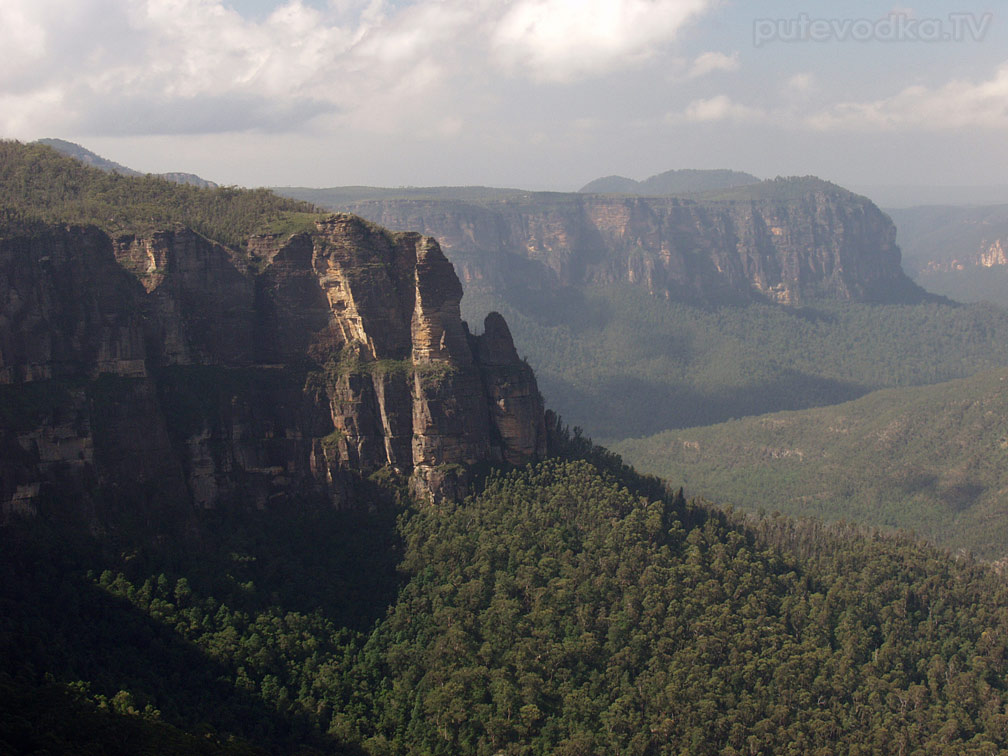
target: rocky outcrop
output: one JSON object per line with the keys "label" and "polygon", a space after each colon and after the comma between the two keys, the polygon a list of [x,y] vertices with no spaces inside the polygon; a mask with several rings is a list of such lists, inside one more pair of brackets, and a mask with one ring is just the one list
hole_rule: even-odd
{"label": "rocky outcrop", "polygon": [[505,461],[516,465],[529,458],[544,457],[546,433],[541,401],[530,367],[519,359],[508,327],[503,317],[494,311],[485,318],[483,335],[476,340],[475,350],[490,404],[493,427],[500,439]]}
{"label": "rocky outcrop", "polygon": [[1,513],[37,511],[74,497],[87,512],[120,501],[157,501],[165,507],[267,506],[278,499],[325,496],[339,506],[354,500],[355,479],[385,467],[407,477],[417,492],[433,498],[465,493],[471,467],[480,463],[525,463],[546,453],[542,402],[530,367],[519,359],[503,319],[491,314],[481,335],[472,335],[458,312],[463,288],[436,241],[416,233],[394,234],[347,214],[320,221],[314,233],[253,238],[242,255],[184,228],[112,240],[96,229],[48,227],[0,239],[0,477]]}
{"label": "rocky outcrop", "polygon": [[970,206],[923,206],[888,210],[898,228],[904,266],[912,276],[984,269],[1000,269],[1008,263],[1008,205],[979,204]]}
{"label": "rocky outcrop", "polygon": [[817,179],[771,181],[743,190],[749,194],[733,199],[697,201],[671,197],[642,197],[581,194],[537,194],[480,202],[414,199],[361,201],[348,206],[352,211],[390,228],[415,228],[438,238],[467,285],[504,290],[511,288],[550,288],[619,282],[639,286],[658,297],[697,303],[724,303],[763,300],[793,304],[817,298],[863,301],[914,302],[926,296],[902,272],[893,222],[868,200]]}
{"label": "rocky outcrop", "polygon": [[985,245],[987,247],[981,253],[979,257],[979,262],[980,266],[989,268],[1008,265],[1008,258],[1001,240],[997,239],[992,242]]}
{"label": "rocky outcrop", "polygon": [[[473,337],[460,317],[461,284],[435,240],[412,233],[392,235],[364,224],[352,216],[338,216],[321,226],[314,264],[334,317],[328,343],[332,345],[323,377],[332,404],[333,436],[319,450],[329,470],[348,459],[359,470],[389,466],[398,470],[412,470],[417,487],[437,494],[444,487],[458,491],[467,466],[483,461],[522,463],[544,455],[543,404],[530,369],[518,358],[508,334],[514,383],[500,387],[500,365],[480,359],[498,352],[482,347],[485,340],[501,340],[500,331]],[[528,424],[533,444],[509,427]],[[502,411],[500,394],[514,400],[514,407]]]}
{"label": "rocky outcrop", "polygon": [[1005,247],[1008,243],[1008,236],[1005,240],[999,239],[992,241],[981,239],[978,252],[960,257],[952,257],[939,260],[928,260],[918,267],[922,273],[944,273],[958,271],[963,271],[975,268],[998,268],[1008,265],[1008,254],[1006,254]]}

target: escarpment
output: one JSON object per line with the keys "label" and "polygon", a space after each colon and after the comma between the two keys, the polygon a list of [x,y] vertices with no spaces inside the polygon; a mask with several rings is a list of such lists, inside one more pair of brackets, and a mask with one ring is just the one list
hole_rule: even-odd
{"label": "escarpment", "polygon": [[436,498],[465,492],[471,465],[493,462],[519,464],[545,456],[543,405],[531,369],[519,358],[502,317],[489,315],[483,335],[473,335],[458,314],[462,286],[436,241],[416,233],[393,234],[348,214],[319,220],[315,232],[251,238],[243,255],[183,228],[113,238],[94,228],[48,226],[0,237],[0,504],[4,516],[76,505],[85,514],[125,501],[168,507],[266,506],[275,501],[321,496],[340,506],[353,502],[361,478],[386,467],[404,475],[422,495]]}
{"label": "escarpment", "polygon": [[819,298],[874,302],[915,302],[927,296],[902,271],[893,223],[871,201],[826,182],[813,179],[790,179],[765,182],[744,189],[744,193],[715,199],[542,193],[482,201],[439,199],[382,199],[358,201],[345,206],[353,212],[390,228],[412,228],[437,237],[467,285],[503,290],[625,283],[643,288],[651,295],[684,302],[721,304],[760,301],[794,304]]}

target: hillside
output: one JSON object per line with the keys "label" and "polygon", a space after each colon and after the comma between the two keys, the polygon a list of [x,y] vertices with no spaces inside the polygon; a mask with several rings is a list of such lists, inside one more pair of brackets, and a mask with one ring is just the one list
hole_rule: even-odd
{"label": "hillside", "polygon": [[786,514],[901,528],[952,549],[966,549],[991,560],[1008,557],[1008,512],[1005,508],[1008,474],[1005,462],[1008,446],[1003,419],[1008,413],[1008,370],[999,369],[962,380],[923,387],[879,391],[843,405],[767,415],[710,426],[662,433],[645,439],[628,439],[613,446],[635,466],[686,486],[689,492],[750,509],[778,510]]}
{"label": "hillside", "polygon": [[[52,148],[87,165],[95,167],[103,171],[128,176],[143,176],[140,172],[109,160],[77,144],[60,139],[46,138],[37,140],[38,144],[44,145]],[[178,172],[172,172],[155,175],[175,183],[192,185],[203,188],[217,188],[217,184],[190,173]]]}
{"label": "hillside", "polygon": [[179,184],[162,178],[126,176],[105,172],[82,163],[41,144],[24,145],[13,141],[0,141],[0,227],[7,236],[16,228],[20,233],[36,224],[71,224],[96,226],[109,235],[146,234],[179,226],[187,228],[235,250],[243,250],[250,237],[259,234],[310,230],[319,214],[318,208],[306,203],[280,197],[264,189],[208,188]]}
{"label": "hillside", "polygon": [[666,494],[631,473],[606,474],[589,462],[556,460],[490,480],[480,496],[438,507],[407,506],[393,526],[394,511],[351,512],[279,507],[233,516],[204,512],[222,538],[196,543],[183,534],[152,539],[143,529],[120,529],[114,540],[41,527],[18,534],[0,556],[0,639],[0,745],[21,752],[58,747],[126,754],[128,742],[164,753],[189,753],[198,737],[203,753],[311,752],[359,754],[698,754],[799,752],[985,754],[1005,748],[1007,597],[1002,581],[979,565],[897,539],[774,518],[743,524]]}
{"label": "hillside", "polygon": [[584,193],[606,193],[648,195],[668,195],[699,194],[727,189],[734,187],[757,183],[761,180],[747,173],[723,169],[708,170],[676,169],[657,174],[641,181],[637,181],[620,176],[609,176],[593,180],[577,191]]}

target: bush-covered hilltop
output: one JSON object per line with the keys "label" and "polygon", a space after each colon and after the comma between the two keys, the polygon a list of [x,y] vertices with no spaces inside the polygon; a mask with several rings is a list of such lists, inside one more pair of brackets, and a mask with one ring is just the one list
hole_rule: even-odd
{"label": "bush-covered hilltop", "polygon": [[[625,470],[615,477],[587,461],[555,459],[490,480],[482,493],[463,502],[407,508],[393,532],[388,507],[356,515],[328,510],[246,513],[240,519],[208,512],[222,538],[181,548],[183,536],[118,533],[113,542],[36,552],[24,532],[2,556],[0,635],[5,649],[0,685],[0,749],[28,752],[46,747],[87,753],[116,720],[142,752],[186,753],[187,739],[200,732],[206,753],[248,749],[366,754],[875,754],[879,753],[988,754],[1008,748],[1008,596],[1002,582],[984,568],[906,541],[773,518],[744,523],[667,494]],[[46,731],[47,722],[64,722],[66,710],[82,724],[76,732]],[[615,471],[610,457],[588,455]],[[158,750],[154,734],[172,735]],[[25,694],[38,704],[25,712]]]}
{"label": "bush-covered hilltop", "polygon": [[0,228],[34,222],[94,225],[113,235],[161,230],[179,224],[235,249],[240,249],[251,235],[259,233],[292,231],[310,227],[318,212],[312,204],[280,197],[265,189],[250,190],[227,187],[211,189],[179,184],[159,177],[135,177],[103,172],[64,155],[45,145],[0,140]]}

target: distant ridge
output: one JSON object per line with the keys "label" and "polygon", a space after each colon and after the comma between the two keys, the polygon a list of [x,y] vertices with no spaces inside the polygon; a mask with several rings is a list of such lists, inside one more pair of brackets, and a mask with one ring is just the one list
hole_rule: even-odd
{"label": "distant ridge", "polygon": [[[145,174],[107,159],[75,143],[60,139],[52,138],[37,139],[37,143],[48,146],[87,165],[92,166],[109,173],[114,173],[127,176],[141,176]],[[159,174],[154,174],[174,183],[191,185],[204,188],[217,188],[218,184],[191,173],[174,172]]]}
{"label": "distant ridge", "polygon": [[760,179],[748,173],[725,169],[700,170],[696,169],[679,169],[664,172],[640,181],[614,175],[600,178],[590,182],[580,189],[580,193],[657,195],[706,193],[759,183]]}

